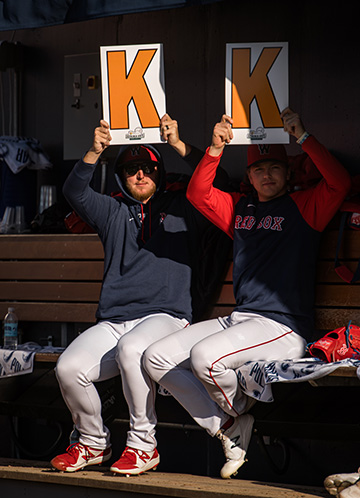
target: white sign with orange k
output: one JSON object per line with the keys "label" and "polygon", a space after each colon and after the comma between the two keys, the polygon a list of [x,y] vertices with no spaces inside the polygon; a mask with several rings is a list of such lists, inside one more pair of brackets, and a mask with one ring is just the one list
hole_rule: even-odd
{"label": "white sign with orange k", "polygon": [[149,45],[112,46],[100,47],[102,85],[103,117],[109,124],[112,137],[112,144],[157,143],[162,142],[159,127],[160,119],[166,112],[163,54],[162,44]]}
{"label": "white sign with orange k", "polygon": [[289,135],[283,131],[283,124],[279,114],[288,106],[288,42],[276,42],[272,43],[238,43],[226,45],[225,105],[225,111],[233,120],[233,136],[232,144],[270,143],[289,143]]}

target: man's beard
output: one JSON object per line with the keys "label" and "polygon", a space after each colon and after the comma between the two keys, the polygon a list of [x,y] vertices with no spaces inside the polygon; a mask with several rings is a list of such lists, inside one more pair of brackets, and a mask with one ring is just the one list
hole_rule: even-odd
{"label": "man's beard", "polygon": [[137,191],[135,187],[131,185],[129,185],[125,180],[125,185],[126,189],[131,196],[132,197],[136,200],[142,202],[146,201],[147,200],[155,194],[157,187],[158,186],[154,183],[148,191],[147,189],[147,192],[140,193],[142,192]]}

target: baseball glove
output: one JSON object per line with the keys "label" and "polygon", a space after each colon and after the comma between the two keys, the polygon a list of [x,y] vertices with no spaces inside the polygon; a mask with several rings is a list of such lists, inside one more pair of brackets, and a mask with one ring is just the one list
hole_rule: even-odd
{"label": "baseball glove", "polygon": [[311,344],[308,348],[308,352],[313,356],[318,358],[323,361],[328,362],[334,362],[348,358],[360,360],[360,327],[356,325],[351,325],[351,320],[347,327],[341,327],[330,332],[320,339]]}

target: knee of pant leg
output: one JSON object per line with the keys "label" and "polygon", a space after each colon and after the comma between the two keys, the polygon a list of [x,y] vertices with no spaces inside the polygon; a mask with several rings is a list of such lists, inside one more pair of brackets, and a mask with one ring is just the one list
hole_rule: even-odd
{"label": "knee of pant leg", "polygon": [[119,366],[123,367],[127,365],[131,366],[132,361],[136,361],[139,362],[141,357],[143,354],[143,349],[141,345],[131,336],[131,332],[121,337],[122,338],[118,341],[116,357],[116,360]]}
{"label": "knee of pant leg", "polygon": [[159,382],[164,375],[165,375],[168,370],[165,365],[161,361],[161,355],[159,355],[158,347],[155,345],[150,345],[144,353],[143,358],[143,366],[148,374],[155,382]]}
{"label": "knee of pant leg", "polygon": [[56,376],[60,384],[70,383],[79,377],[80,371],[79,359],[75,357],[68,355],[61,355],[58,360],[56,366],[55,370]]}
{"label": "knee of pant leg", "polygon": [[210,378],[210,371],[211,365],[208,360],[206,356],[206,348],[205,351],[201,343],[197,343],[191,350],[190,355],[190,361],[191,369],[194,374],[197,378],[201,380],[206,381]]}

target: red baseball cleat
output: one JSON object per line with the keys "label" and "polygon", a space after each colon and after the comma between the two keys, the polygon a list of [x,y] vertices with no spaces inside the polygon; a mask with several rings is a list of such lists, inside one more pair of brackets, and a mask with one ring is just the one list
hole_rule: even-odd
{"label": "red baseball cleat", "polygon": [[51,461],[51,465],[58,470],[68,472],[74,472],[83,468],[89,465],[93,465],[100,464],[110,459],[112,452],[111,447],[109,447],[104,450],[100,450],[89,447],[80,443],[74,443],[67,448],[66,452],[53,458]]}
{"label": "red baseball cleat", "polygon": [[112,472],[125,475],[137,475],[152,469],[156,470],[158,463],[159,465],[160,458],[158,453],[156,449],[149,453],[141,450],[128,447],[126,447],[119,460],[112,465],[110,469]]}

